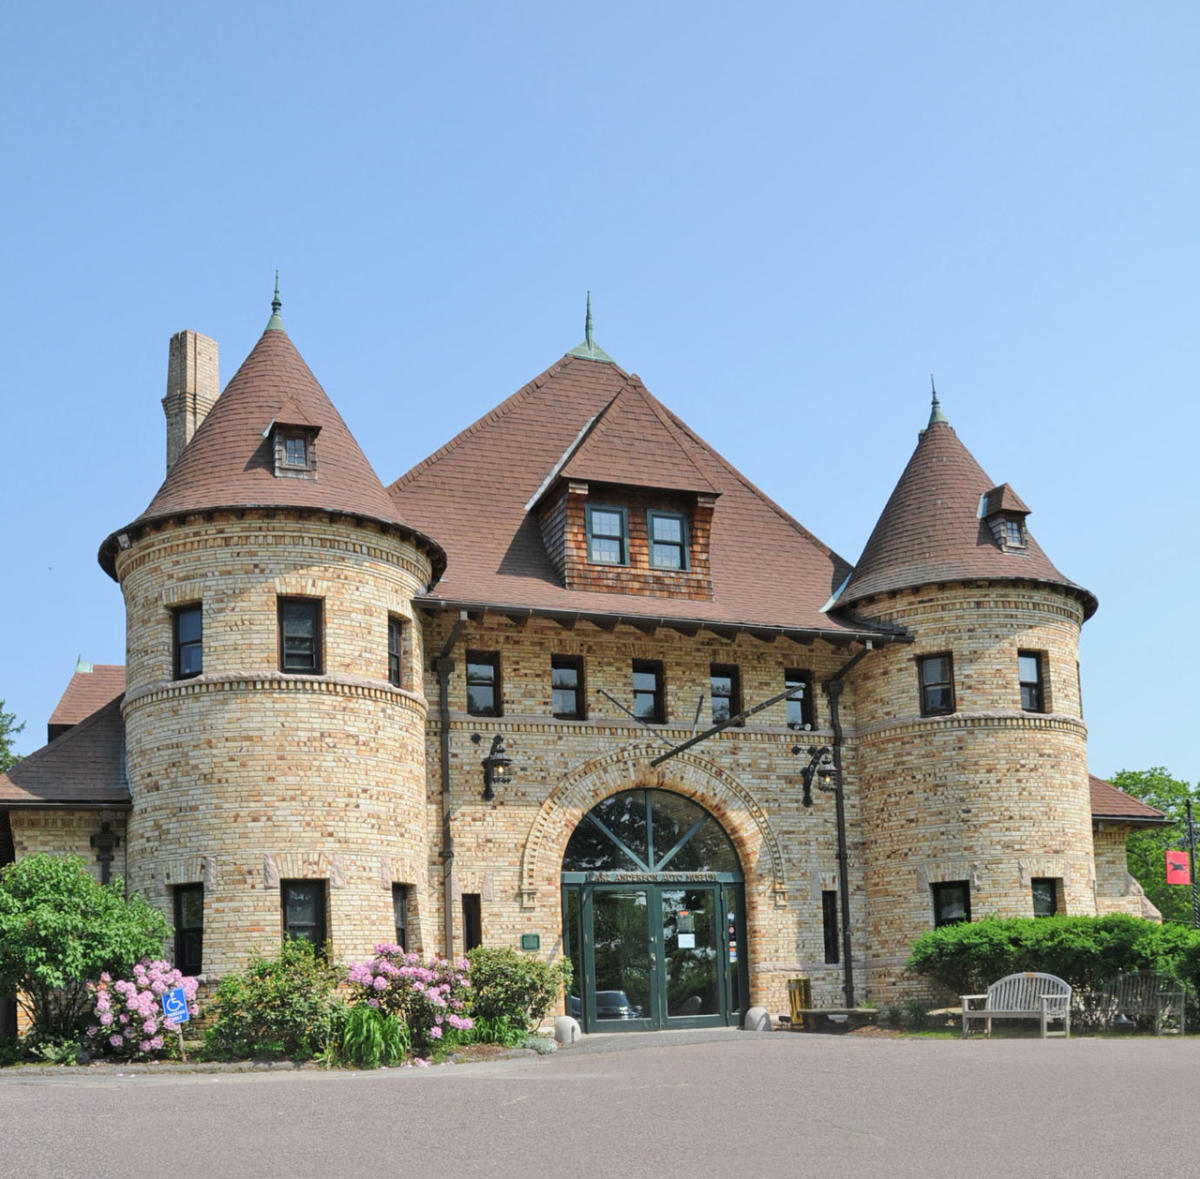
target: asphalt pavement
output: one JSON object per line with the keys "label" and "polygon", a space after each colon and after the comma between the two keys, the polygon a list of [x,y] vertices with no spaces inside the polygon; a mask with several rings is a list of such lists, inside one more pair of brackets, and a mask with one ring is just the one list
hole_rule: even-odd
{"label": "asphalt pavement", "polygon": [[888,1177],[1086,1177],[1198,1174],[1194,1153],[1200,1038],[933,1040],[705,1030],[696,1032],[604,1034],[546,1057],[524,1056],[484,1063],[358,1072],[276,1071],[260,1073],[112,1072],[84,1069],[0,1072],[0,1176],[106,1177],[358,1176],[414,1175],[623,1179],[699,1176],[838,1176],[859,1172]]}

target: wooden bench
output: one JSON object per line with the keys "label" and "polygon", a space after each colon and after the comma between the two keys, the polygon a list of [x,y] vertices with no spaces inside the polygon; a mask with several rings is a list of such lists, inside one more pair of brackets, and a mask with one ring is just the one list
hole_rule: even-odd
{"label": "wooden bench", "polygon": [[791,1030],[808,1031],[843,1032],[875,1023],[878,1013],[876,1008],[842,1008],[796,1008],[792,1015],[800,1017],[798,1023],[794,1017],[791,1022]]}
{"label": "wooden bench", "polygon": [[986,1020],[986,1035],[991,1034],[991,1020],[996,1019],[1039,1019],[1042,1039],[1048,1037],[1048,1022],[1057,1020],[1063,1023],[1063,1036],[1070,1038],[1070,1020],[1071,987],[1063,980],[1053,975],[1037,972],[1027,972],[1004,977],[989,986],[985,995],[961,995],[963,1036],[968,1037],[970,1020]]}
{"label": "wooden bench", "polygon": [[1154,1033],[1160,1035],[1167,1020],[1177,1022],[1180,1036],[1185,1032],[1186,987],[1176,979],[1150,971],[1118,973],[1109,985],[1105,1021],[1107,1030],[1111,1031],[1115,1020],[1123,1016],[1127,1020],[1140,1016],[1153,1019]]}

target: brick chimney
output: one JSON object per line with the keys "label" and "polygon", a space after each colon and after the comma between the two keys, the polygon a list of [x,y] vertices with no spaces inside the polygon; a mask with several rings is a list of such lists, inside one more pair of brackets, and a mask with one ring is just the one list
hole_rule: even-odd
{"label": "brick chimney", "polygon": [[167,424],[167,467],[168,473],[219,396],[218,345],[216,341],[193,331],[182,331],[170,337],[167,390],[162,402]]}

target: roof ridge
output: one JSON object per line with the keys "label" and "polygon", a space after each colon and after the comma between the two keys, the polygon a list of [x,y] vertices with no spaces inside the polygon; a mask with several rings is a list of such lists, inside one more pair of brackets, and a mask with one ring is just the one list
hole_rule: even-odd
{"label": "roof ridge", "polygon": [[[566,354],[474,421],[433,452],[386,486],[385,490],[390,494],[405,487],[419,475],[427,471],[488,425],[501,420],[530,397],[554,376],[577,363],[589,363],[585,359]],[[604,366],[620,373],[625,377],[629,375],[618,364],[612,363]]]}

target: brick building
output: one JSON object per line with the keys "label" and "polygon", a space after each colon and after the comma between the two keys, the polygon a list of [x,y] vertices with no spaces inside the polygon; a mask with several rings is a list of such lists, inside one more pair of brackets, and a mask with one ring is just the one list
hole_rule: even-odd
{"label": "brick building", "polygon": [[424,953],[459,952],[481,941],[574,961],[577,984],[567,1003],[588,1029],[732,1022],[751,1004],[786,1010],[786,980],[803,972],[822,1005],[911,995],[901,969],[911,940],[936,923],[988,914],[1154,912],[1124,870],[1124,833],[1159,813],[1088,776],[1077,664],[1078,633],[1097,601],[1055,569],[1027,528],[1028,508],[1008,484],[994,485],[959,440],[937,405],[857,565],[852,567],[760,492],[594,343],[589,312],[584,342],[386,488],[284,330],[277,301],[265,332],[219,398],[216,343],[189,331],[172,338],[166,398],[168,474],[144,512],[103,541],[98,560],[123,591],[127,615],[126,668],[80,667],[51,723],[49,744],[0,778],[0,861],[43,850],[76,852],[160,905],[175,924],[177,963],[211,980],[278,944],[282,932],[313,938],[351,959],[392,938]]}

